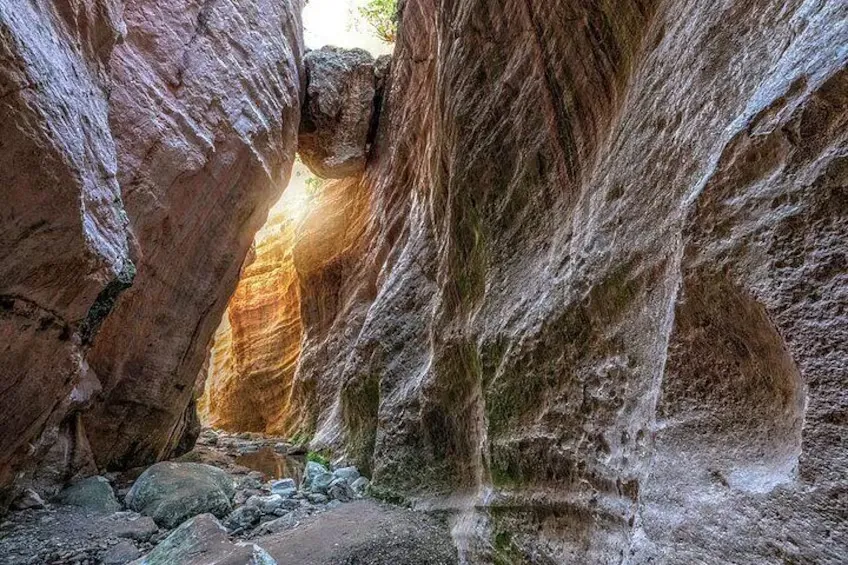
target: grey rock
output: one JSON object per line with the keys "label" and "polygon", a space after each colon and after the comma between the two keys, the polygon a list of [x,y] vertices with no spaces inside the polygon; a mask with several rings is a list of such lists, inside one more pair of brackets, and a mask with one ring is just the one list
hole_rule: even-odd
{"label": "grey rock", "polygon": [[158,531],[158,527],[153,519],[147,516],[140,516],[136,515],[126,520],[122,520],[112,528],[116,537],[132,539],[138,541],[149,541]]}
{"label": "grey rock", "polygon": [[202,514],[185,522],[176,529],[149,554],[141,560],[137,561],[135,565],[222,565],[227,564],[276,565],[276,561],[264,550],[255,544],[243,543],[232,543],[226,530],[212,514]]}
{"label": "grey rock", "polygon": [[293,488],[289,488],[276,491],[274,493],[286,499],[292,498],[296,495],[298,491]]}
{"label": "grey rock", "polygon": [[325,47],[308,53],[304,57],[308,80],[298,141],[298,150],[303,161],[315,174],[323,178],[342,178],[356,175],[364,170],[367,156],[367,147],[376,91],[375,62],[372,56],[362,49],[343,49],[335,47]]}
{"label": "grey rock", "polygon": [[192,516],[208,512],[220,517],[226,516],[232,509],[231,501],[235,492],[232,479],[222,470],[204,464],[164,462],[154,465],[148,469],[137,479],[127,496],[126,501],[129,508],[153,518],[158,525],[168,528],[173,528]]}
{"label": "grey rock", "polygon": [[277,495],[273,495],[265,501],[261,507],[262,511],[267,514],[278,513],[284,513],[300,507],[300,502]]}
{"label": "grey rock", "polygon": [[45,507],[45,503],[38,493],[31,489],[25,489],[18,497],[11,507],[15,510],[36,509],[40,509]]}
{"label": "grey rock", "polygon": [[260,473],[260,477],[256,477],[253,472],[242,478],[238,483],[238,489],[249,489],[253,490],[260,489],[263,483]]}
{"label": "grey rock", "polygon": [[289,449],[289,445],[285,443],[276,443],[274,446],[274,451],[280,454],[284,455],[288,453]]}
{"label": "grey rock", "polygon": [[127,540],[123,540],[118,543],[107,550],[99,557],[103,565],[123,565],[139,558],[141,553],[133,543]]}
{"label": "grey rock", "polygon": [[358,496],[361,497],[366,495],[370,486],[370,480],[364,477],[360,477],[351,484],[352,491]]}
{"label": "grey rock", "polygon": [[328,469],[324,466],[314,461],[308,461],[305,467],[303,476],[302,487],[307,491],[311,486],[312,480],[319,475],[328,473]]}
{"label": "grey rock", "polygon": [[256,530],[256,535],[265,535],[274,534],[293,528],[297,522],[296,517],[290,513],[282,517],[261,524]]}
{"label": "grey rock", "polygon": [[349,466],[334,470],[332,475],[336,478],[342,478],[350,484],[351,484],[361,476],[357,468],[353,466]]}
{"label": "grey rock", "polygon": [[314,477],[311,483],[310,488],[311,492],[316,493],[326,493],[334,479],[333,475],[330,473],[323,473]]}
{"label": "grey rock", "polygon": [[241,505],[246,503],[247,501],[255,496],[264,496],[265,492],[260,489],[244,489],[242,490],[238,490],[233,500],[234,505]]}
{"label": "grey rock", "polygon": [[326,495],[317,493],[312,493],[307,495],[307,499],[314,504],[325,504],[330,500]]}
{"label": "grey rock", "polygon": [[330,484],[327,490],[327,495],[332,499],[342,502],[348,502],[354,498],[355,494],[347,480],[340,477],[333,480]]}
{"label": "grey rock", "polygon": [[284,492],[292,491],[296,491],[296,484],[294,480],[290,478],[286,478],[278,480],[271,482],[271,489],[272,493],[276,494],[280,494]]}
{"label": "grey rock", "polygon": [[287,499],[279,495],[273,494],[269,496],[256,496],[252,497],[247,501],[246,505],[260,509],[263,514],[273,514],[283,508],[286,512],[299,507],[301,503],[292,499]]}
{"label": "grey rock", "polygon": [[103,512],[114,512],[121,509],[110,483],[102,476],[93,476],[78,481],[70,485],[61,491],[57,497],[57,502],[68,505],[81,507],[92,510]]}
{"label": "grey rock", "polygon": [[260,508],[253,506],[242,506],[233,511],[226,519],[224,523],[228,530],[235,532],[239,532],[251,529],[258,524],[262,516],[262,512]]}

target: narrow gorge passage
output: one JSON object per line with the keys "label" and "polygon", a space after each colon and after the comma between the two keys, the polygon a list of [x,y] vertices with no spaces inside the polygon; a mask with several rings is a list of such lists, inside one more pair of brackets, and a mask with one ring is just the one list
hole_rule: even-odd
{"label": "narrow gorge passage", "polygon": [[498,0],[0,0],[0,563],[115,564],[710,564],[840,564],[848,562],[848,428],[848,4],[840,0]]}

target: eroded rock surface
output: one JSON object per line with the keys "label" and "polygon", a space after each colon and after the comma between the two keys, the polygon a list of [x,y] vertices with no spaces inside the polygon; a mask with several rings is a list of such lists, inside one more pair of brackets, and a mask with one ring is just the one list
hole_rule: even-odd
{"label": "eroded rock surface", "polygon": [[377,83],[374,58],[363,49],[343,49],[330,46],[308,52],[303,59],[307,76],[306,97],[302,112],[302,122],[299,138],[298,151],[305,164],[320,177],[338,179],[352,176],[362,172],[365,168]]}
{"label": "eroded rock surface", "polygon": [[116,149],[108,124],[107,66],[113,46],[123,32],[119,3],[112,0],[83,0],[75,3],[38,1],[0,3],[0,257],[0,405],[0,508],[13,496],[12,481],[45,456],[55,442],[65,442],[57,478],[60,483],[85,465],[87,446],[78,444],[66,415],[83,406],[97,386],[84,359],[84,348],[114,304],[115,296],[132,281],[134,271],[127,240],[127,220],[117,179]]}
{"label": "eroded rock surface", "polygon": [[[374,489],[412,496],[455,513],[454,534],[463,554],[482,560],[550,559],[554,562],[763,562],[784,560],[837,563],[848,549],[848,532],[839,502],[847,456],[843,445],[846,342],[846,141],[848,8],[841,2],[626,3],[610,4],[572,0],[492,3],[464,0],[445,11],[434,0],[407,0],[372,159],[362,179],[349,182],[365,195],[365,222],[348,208],[315,241],[346,241],[319,254],[303,238],[295,249],[295,265],[302,270],[304,342],[294,393],[305,433],[314,433],[312,446],[331,446],[374,473]],[[318,225],[334,207],[332,194],[310,221]]]}
{"label": "eroded rock surface", "polygon": [[241,277],[215,336],[208,368],[203,376],[206,380],[199,411],[203,420],[210,426],[221,429],[274,433],[280,434],[285,430],[291,417],[289,396],[300,349],[301,334],[299,282],[294,268],[293,251],[296,234],[296,223],[284,198],[282,207],[275,207],[266,224],[256,236],[252,256],[243,268]]}
{"label": "eroded rock surface", "polygon": [[118,146],[118,178],[138,247],[138,272],[132,291],[123,295],[99,332],[87,359],[103,384],[103,399],[86,415],[85,426],[96,460],[101,467],[118,468],[149,463],[190,445],[182,437],[197,430],[193,404],[194,384],[254,236],[287,183],[294,157],[300,109],[302,35],[299,0],[226,0],[217,2],[130,0],[123,10],[128,29],[127,40],[116,49],[110,62],[114,84],[110,100],[111,127]]}

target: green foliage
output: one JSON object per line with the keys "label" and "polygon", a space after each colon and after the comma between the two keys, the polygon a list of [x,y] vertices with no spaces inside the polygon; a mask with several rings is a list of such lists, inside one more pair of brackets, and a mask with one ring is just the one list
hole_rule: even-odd
{"label": "green foliage", "polygon": [[306,190],[310,197],[313,198],[319,194],[324,183],[322,180],[314,176],[310,176],[304,181]]}
{"label": "green foliage", "polygon": [[321,464],[325,467],[329,468],[330,464],[329,458],[321,453],[317,452],[310,451],[307,455],[307,460],[313,462]]}
{"label": "green foliage", "polygon": [[309,442],[311,438],[311,435],[306,433],[302,430],[298,430],[289,440],[293,445],[297,446],[301,446]]}
{"label": "green foliage", "polygon": [[397,6],[398,0],[369,0],[366,4],[358,8],[360,18],[370,26],[379,38],[388,43],[392,43],[396,40],[398,19],[398,10]]}

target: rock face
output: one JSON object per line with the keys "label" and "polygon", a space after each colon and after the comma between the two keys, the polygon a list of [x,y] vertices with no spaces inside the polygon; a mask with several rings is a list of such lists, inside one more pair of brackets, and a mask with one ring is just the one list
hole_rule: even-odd
{"label": "rock face", "polygon": [[[844,447],[848,283],[846,279],[848,83],[848,7],[841,1],[731,1],[722,4],[642,1],[613,5],[579,0],[493,3],[461,0],[445,11],[433,0],[407,0],[375,147],[365,175],[328,194],[305,225],[322,223],[321,233],[297,242],[294,259],[302,281],[304,340],[293,396],[301,430],[314,434],[313,446],[335,446],[375,476],[373,490],[394,491],[458,511],[453,534],[467,558],[518,562],[524,555],[554,562],[838,562],[848,549],[848,534],[839,501],[848,457]],[[342,189],[361,197],[337,198]]]}
{"label": "rock face", "polygon": [[307,78],[306,98],[302,113],[302,122],[299,138],[298,151],[305,164],[320,177],[337,179],[352,176],[364,171],[366,163],[368,138],[371,127],[377,83],[374,58],[367,52],[360,49],[344,49],[333,47],[326,47],[306,53],[304,62]]}
{"label": "rock face", "polygon": [[243,268],[241,278],[214,339],[200,410],[201,417],[209,426],[219,429],[283,434],[291,415],[288,409],[291,386],[300,348],[301,335],[299,283],[293,261],[293,250],[296,232],[296,207],[303,203],[290,200],[288,192],[273,210],[265,226],[257,234],[251,256]]}
{"label": "rock face", "polygon": [[302,45],[299,0],[226,0],[217,2],[130,0],[123,11],[128,30],[127,40],[115,50],[110,63],[114,84],[110,100],[111,127],[118,146],[118,177],[138,249],[138,272],[132,290],[122,295],[93,344],[87,359],[103,384],[103,398],[85,417],[85,426],[97,463],[105,469],[149,463],[173,452],[194,425],[193,388],[212,337],[238,279],[239,271],[255,233],[264,223],[267,211],[285,187],[293,160],[299,119]]}
{"label": "rock face", "polygon": [[0,192],[0,371],[4,379],[0,395],[0,507],[9,502],[11,481],[33,461],[43,458],[58,440],[65,443],[61,456],[66,467],[81,467],[79,453],[88,448],[75,442],[72,419],[65,416],[84,405],[97,386],[84,359],[85,348],[112,307],[117,294],[133,280],[134,266],[129,257],[127,220],[118,183],[115,145],[108,125],[107,67],[111,52],[123,29],[119,3],[112,0],[85,0],[71,3],[38,0],[0,4]]}

